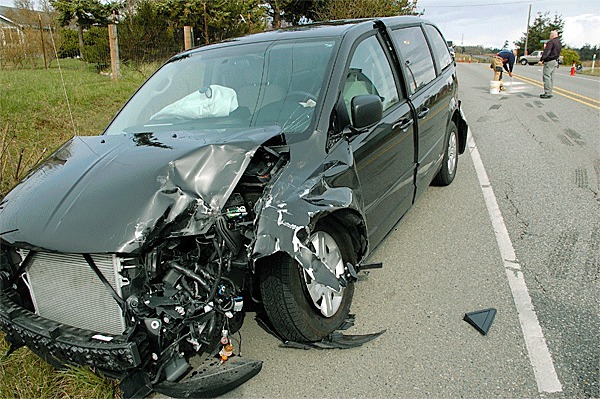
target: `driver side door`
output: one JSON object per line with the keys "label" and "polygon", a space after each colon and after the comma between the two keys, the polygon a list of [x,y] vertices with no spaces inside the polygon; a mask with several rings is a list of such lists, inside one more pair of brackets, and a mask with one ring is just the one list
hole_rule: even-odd
{"label": "driver side door", "polygon": [[355,137],[351,142],[362,193],[370,240],[376,245],[381,241],[412,204],[415,190],[414,180],[416,168],[415,156],[414,117],[407,100],[402,96],[399,84],[400,80],[390,61],[390,57],[379,34],[374,34],[363,39],[354,47],[347,69],[342,95],[349,114],[352,97],[366,94],[377,95],[381,98],[383,106],[383,117],[381,121]]}

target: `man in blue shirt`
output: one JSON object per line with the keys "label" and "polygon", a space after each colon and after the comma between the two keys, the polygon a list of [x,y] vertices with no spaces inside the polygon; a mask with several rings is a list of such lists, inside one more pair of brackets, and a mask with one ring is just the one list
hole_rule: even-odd
{"label": "man in blue shirt", "polygon": [[510,77],[512,77],[512,73],[515,61],[515,55],[511,50],[503,49],[492,57],[492,63],[491,65],[494,70],[494,79],[492,80],[500,81],[500,90],[505,90],[505,89],[502,83],[502,76],[503,70],[506,70]]}

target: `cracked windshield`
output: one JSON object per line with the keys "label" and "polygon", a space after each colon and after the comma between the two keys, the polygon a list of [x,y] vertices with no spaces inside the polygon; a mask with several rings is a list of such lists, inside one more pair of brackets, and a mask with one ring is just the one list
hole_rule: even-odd
{"label": "cracked windshield", "polygon": [[202,52],[173,59],[160,69],[133,97],[108,128],[106,134],[139,133],[180,130],[235,128],[243,128],[259,126],[280,126],[284,132],[292,133],[304,131],[310,126],[315,109],[318,105],[324,78],[331,62],[335,41],[286,41],[275,43],[270,42],[240,46],[234,57],[231,52],[219,49]]}

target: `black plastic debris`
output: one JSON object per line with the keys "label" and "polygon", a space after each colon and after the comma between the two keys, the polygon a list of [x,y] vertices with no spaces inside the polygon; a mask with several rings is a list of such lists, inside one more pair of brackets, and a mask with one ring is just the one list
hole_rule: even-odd
{"label": "black plastic debris", "polygon": [[209,358],[196,368],[182,380],[178,382],[173,382],[165,381],[153,387],[154,391],[175,398],[206,398],[219,396],[228,392],[241,385],[259,373],[262,367],[262,361],[247,359],[238,356],[234,356],[229,358],[226,362],[219,362],[218,358]]}
{"label": "black plastic debris", "polygon": [[122,391],[123,397],[124,399],[139,398],[143,398],[152,393],[152,385],[149,377],[147,373],[142,371],[137,370],[132,372],[128,374],[121,380],[119,385]]}
{"label": "black plastic debris", "polygon": [[387,330],[384,330],[377,333],[358,335],[349,335],[336,331],[320,341],[302,343],[290,341],[284,341],[280,346],[285,348],[306,349],[346,349],[358,347],[377,338]]}
{"label": "black plastic debris", "polygon": [[466,313],[463,319],[470,324],[476,329],[483,335],[487,335],[495,316],[497,311],[493,308],[488,309]]}
{"label": "black plastic debris", "polygon": [[347,349],[361,346],[366,343],[375,339],[384,333],[386,330],[371,334],[353,335],[348,335],[340,332],[354,326],[355,315],[349,314],[343,324],[335,331],[319,341],[311,342],[298,342],[285,340],[277,334],[270,324],[270,321],[264,316],[257,314],[256,319],[257,323],[267,332],[282,341],[280,347],[299,349]]}

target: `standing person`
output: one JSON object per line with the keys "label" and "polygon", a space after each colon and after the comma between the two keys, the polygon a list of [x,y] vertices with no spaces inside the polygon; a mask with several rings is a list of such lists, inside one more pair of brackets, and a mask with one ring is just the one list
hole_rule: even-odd
{"label": "standing person", "polygon": [[491,66],[494,71],[494,81],[500,81],[500,90],[506,90],[502,82],[503,68],[512,78],[512,73],[515,60],[515,56],[512,51],[507,49],[503,49],[492,57],[492,61]]}
{"label": "standing person", "polygon": [[547,99],[552,97],[553,85],[553,77],[555,72],[558,67],[558,58],[559,58],[562,46],[558,37],[558,32],[554,29],[550,34],[550,39],[543,52],[541,57],[541,61],[543,64],[543,75],[544,93],[540,95],[540,98]]}

